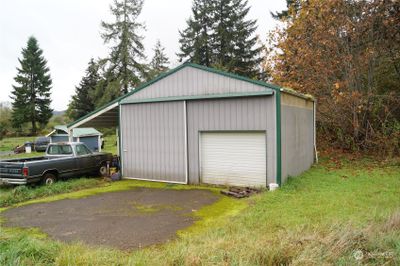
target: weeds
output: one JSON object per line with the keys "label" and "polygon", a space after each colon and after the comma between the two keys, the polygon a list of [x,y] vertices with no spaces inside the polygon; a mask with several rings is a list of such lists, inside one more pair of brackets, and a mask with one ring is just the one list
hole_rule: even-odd
{"label": "weeds", "polygon": [[77,179],[71,179],[64,181],[57,182],[50,186],[37,186],[33,187],[29,186],[17,186],[13,188],[12,187],[4,188],[6,187],[0,188],[0,207],[6,207],[15,204],[38,198],[45,197],[57,194],[75,191],[100,185],[104,183],[102,180],[93,178],[81,178]]}

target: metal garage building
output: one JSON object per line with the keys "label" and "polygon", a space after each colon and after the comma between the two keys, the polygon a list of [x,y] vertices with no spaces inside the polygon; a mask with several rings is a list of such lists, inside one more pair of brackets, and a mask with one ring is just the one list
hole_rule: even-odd
{"label": "metal garage building", "polygon": [[125,178],[129,178],[176,183],[202,183],[247,186],[266,186],[271,183],[283,184],[289,176],[295,176],[307,169],[313,164],[315,147],[315,103],[312,97],[273,85],[190,63],[185,63],[106,105],[69,125],[68,130],[81,126],[105,127],[114,126],[118,128],[119,149],[122,165],[122,173]]}

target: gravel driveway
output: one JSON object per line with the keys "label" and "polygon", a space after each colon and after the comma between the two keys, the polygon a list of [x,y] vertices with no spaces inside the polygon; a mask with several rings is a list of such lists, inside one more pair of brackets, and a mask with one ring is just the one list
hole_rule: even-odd
{"label": "gravel driveway", "polygon": [[7,210],[1,214],[5,219],[5,226],[30,227],[37,227],[52,238],[67,242],[81,241],[90,245],[100,245],[114,247],[121,249],[135,249],[154,244],[161,243],[173,239],[176,235],[176,231],[192,225],[195,220],[193,212],[206,205],[214,203],[220,196],[206,190],[184,190],[140,188],[134,190],[104,193],[80,199],[68,199],[45,203],[41,203],[23,206]]}

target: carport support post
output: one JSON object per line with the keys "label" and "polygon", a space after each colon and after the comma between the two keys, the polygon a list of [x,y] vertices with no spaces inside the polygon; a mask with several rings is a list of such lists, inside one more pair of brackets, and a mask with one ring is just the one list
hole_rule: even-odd
{"label": "carport support post", "polygon": [[120,153],[120,148],[119,144],[120,146],[119,135],[119,127],[116,127],[116,135],[117,149],[117,154],[119,157]]}
{"label": "carport support post", "polygon": [[68,127],[68,134],[69,142],[73,142],[72,129],[69,129]]}
{"label": "carport support post", "polygon": [[99,134],[98,136],[98,151],[101,152],[102,150],[101,146],[102,146],[101,136]]}

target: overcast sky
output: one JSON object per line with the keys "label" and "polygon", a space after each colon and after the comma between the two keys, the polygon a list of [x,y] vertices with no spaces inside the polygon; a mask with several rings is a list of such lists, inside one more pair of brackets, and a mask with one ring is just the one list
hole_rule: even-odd
{"label": "overcast sky", "polygon": [[[107,46],[103,44],[100,34],[101,30],[100,25],[101,20],[110,21],[109,6],[113,0],[1,0],[0,17],[0,101],[10,101],[9,97],[18,64],[18,59],[21,55],[21,49],[25,46],[30,35],[36,36],[47,60],[53,82],[52,97],[52,107],[56,110],[65,110],[75,87],[79,82],[90,58],[103,57],[108,54]],[[178,40],[179,36],[178,30],[186,27],[186,20],[191,14],[191,8],[192,0],[145,0],[140,20],[145,23],[147,31],[143,33],[145,37],[144,42],[148,59],[152,57],[152,49],[158,38],[166,48],[166,52],[172,63],[172,67],[178,64],[175,53],[179,50]],[[258,20],[258,29],[257,33],[264,42],[268,31],[274,27],[276,22],[270,17],[270,12],[285,9],[285,0],[249,0],[250,9],[249,18]]]}

